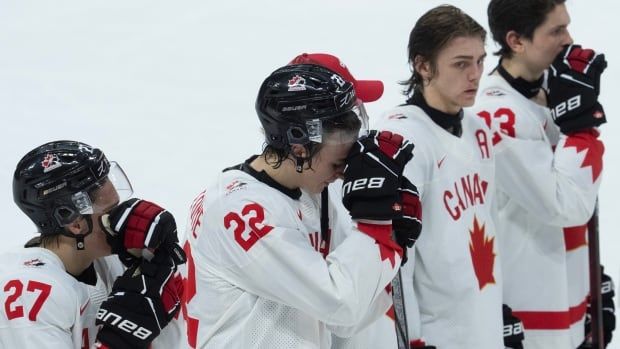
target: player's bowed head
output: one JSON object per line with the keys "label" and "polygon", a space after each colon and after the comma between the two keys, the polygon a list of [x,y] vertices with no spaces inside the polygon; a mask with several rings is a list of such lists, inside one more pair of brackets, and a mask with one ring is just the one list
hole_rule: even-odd
{"label": "player's bowed head", "polygon": [[256,102],[256,109],[265,134],[265,148],[261,156],[254,163],[260,170],[264,170],[274,179],[289,188],[301,188],[313,193],[321,192],[325,186],[341,176],[347,154],[359,135],[367,133],[368,118],[362,102],[357,96],[354,85],[335,72],[322,66],[314,64],[296,64],[282,67],[274,71],[261,85]]}

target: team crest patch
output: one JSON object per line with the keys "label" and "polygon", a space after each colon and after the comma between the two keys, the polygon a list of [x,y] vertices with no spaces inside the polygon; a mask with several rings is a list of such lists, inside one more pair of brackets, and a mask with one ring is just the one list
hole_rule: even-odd
{"label": "team crest patch", "polygon": [[43,168],[43,172],[46,173],[55,169],[62,166],[62,164],[56,154],[46,154],[41,164]]}
{"label": "team crest patch", "polygon": [[504,96],[505,94],[505,93],[499,90],[490,90],[485,92],[485,95],[490,96]]}
{"label": "team crest patch", "polygon": [[306,90],[306,82],[304,78],[298,75],[294,75],[288,82],[288,91],[302,91]]}
{"label": "team crest patch", "polygon": [[388,119],[392,120],[393,119],[401,120],[402,119],[408,119],[406,118],[408,117],[401,113],[396,113],[398,114],[393,114],[388,116]]}
{"label": "team crest patch", "polygon": [[241,181],[235,180],[234,181],[226,186],[226,195],[230,194],[231,193],[245,188],[247,184],[247,183]]}
{"label": "team crest patch", "polygon": [[24,263],[25,266],[30,266],[37,267],[45,265],[45,263],[39,259],[37,258],[35,259],[29,260],[25,262]]}

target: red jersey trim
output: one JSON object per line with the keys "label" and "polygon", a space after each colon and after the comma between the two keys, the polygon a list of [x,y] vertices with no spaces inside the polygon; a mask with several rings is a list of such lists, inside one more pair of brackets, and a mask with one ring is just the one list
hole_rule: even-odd
{"label": "red jersey trim", "polygon": [[587,234],[587,225],[580,225],[582,226],[568,227],[563,228],[565,244],[566,251],[571,251],[587,245],[586,232]]}
{"label": "red jersey trim", "polygon": [[581,303],[572,307],[567,311],[513,311],[513,314],[520,319],[521,319],[526,330],[557,330],[568,329],[573,324],[581,320],[585,316],[588,302],[587,298]]}

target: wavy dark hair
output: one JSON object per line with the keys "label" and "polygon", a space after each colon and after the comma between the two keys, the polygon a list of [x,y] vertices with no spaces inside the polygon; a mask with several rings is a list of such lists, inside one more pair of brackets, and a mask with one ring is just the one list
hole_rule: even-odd
{"label": "wavy dark hair", "polygon": [[499,44],[500,49],[493,54],[506,58],[512,58],[513,52],[506,42],[506,36],[508,32],[513,31],[525,38],[531,40],[535,31],[545,20],[548,14],[555,9],[557,5],[564,4],[566,0],[491,0],[488,6],[487,12],[490,30],[494,41]]}

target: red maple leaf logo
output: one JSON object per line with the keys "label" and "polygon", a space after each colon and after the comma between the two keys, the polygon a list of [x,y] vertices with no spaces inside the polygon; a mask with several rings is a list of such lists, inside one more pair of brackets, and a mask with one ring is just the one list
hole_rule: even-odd
{"label": "red maple leaf logo", "polygon": [[384,244],[377,241],[377,245],[379,245],[380,256],[382,261],[386,259],[390,261],[392,267],[394,267],[395,263],[395,259],[396,251],[392,248],[390,248],[384,245]]}
{"label": "red maple leaf logo", "polygon": [[584,159],[581,166],[582,168],[591,166],[593,182],[597,180],[602,170],[603,163],[602,162],[602,156],[604,151],[604,147],[602,143],[596,139],[596,136],[590,132],[578,132],[567,137],[564,147],[575,147],[578,154],[585,150],[586,152]]}
{"label": "red maple leaf logo", "polygon": [[380,254],[381,261],[388,260],[390,261],[392,267],[394,267],[396,262],[396,252],[402,257],[403,253],[402,248],[397,243],[392,240],[392,225],[381,225],[357,222],[358,229],[376,240],[374,242],[378,245]]}
{"label": "red maple leaf logo", "polygon": [[290,79],[289,79],[288,83],[289,85],[293,85],[297,83],[300,79],[300,77],[299,76],[295,76]]}
{"label": "red maple leaf logo", "polygon": [[594,112],[593,115],[594,118],[599,119],[603,117],[604,115],[605,114],[601,111],[598,111],[598,110]]}
{"label": "red maple leaf logo", "polygon": [[54,158],[55,157],[51,154],[46,154],[42,163],[42,166],[45,168],[49,167],[52,162],[53,162]]}
{"label": "red maple leaf logo", "polygon": [[470,252],[475,273],[478,280],[480,291],[488,284],[495,284],[495,280],[493,274],[495,256],[494,249],[494,237],[489,237],[485,235],[485,226],[483,223],[481,226],[474,215],[473,229],[469,231],[470,233]]}

